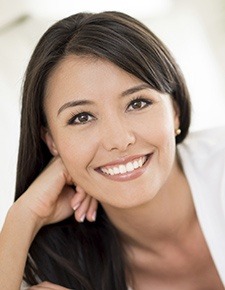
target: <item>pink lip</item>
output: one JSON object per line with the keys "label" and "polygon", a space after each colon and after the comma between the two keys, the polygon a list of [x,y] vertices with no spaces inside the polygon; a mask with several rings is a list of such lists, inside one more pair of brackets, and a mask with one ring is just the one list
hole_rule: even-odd
{"label": "pink lip", "polygon": [[98,168],[103,167],[110,167],[119,165],[123,165],[134,160],[144,156],[149,155],[149,154],[141,154],[132,156],[126,157],[124,157],[112,162],[99,166],[101,167]]}
{"label": "pink lip", "polygon": [[[144,165],[140,168],[138,168],[131,172],[123,173],[125,174],[109,175],[105,174],[100,170],[100,166],[97,170],[95,170],[106,178],[115,181],[129,181],[137,178],[143,174],[146,170],[146,169],[152,158],[153,153],[150,154],[148,154],[148,157]],[[146,155],[137,155],[139,156],[134,158],[128,160],[127,158],[125,163],[126,163],[132,160]],[[110,163],[106,165],[103,167],[111,165],[124,164],[120,162],[116,162],[118,163]],[[121,159],[120,160],[121,162]]]}

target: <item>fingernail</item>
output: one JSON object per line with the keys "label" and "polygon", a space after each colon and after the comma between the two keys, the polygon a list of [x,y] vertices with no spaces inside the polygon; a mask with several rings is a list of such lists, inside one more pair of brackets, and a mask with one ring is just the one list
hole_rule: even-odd
{"label": "fingernail", "polygon": [[74,211],[76,211],[80,205],[82,203],[77,203],[79,204],[76,204],[73,208]]}
{"label": "fingernail", "polygon": [[79,220],[80,222],[84,222],[84,220],[86,216],[84,213],[80,218]]}
{"label": "fingernail", "polygon": [[96,211],[95,211],[92,216],[92,221],[96,221]]}

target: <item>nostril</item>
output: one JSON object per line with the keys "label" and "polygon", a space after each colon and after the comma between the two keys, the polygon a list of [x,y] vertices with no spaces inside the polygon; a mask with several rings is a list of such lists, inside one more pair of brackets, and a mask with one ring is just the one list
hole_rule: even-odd
{"label": "nostril", "polygon": [[112,131],[108,130],[108,132],[105,136],[103,140],[103,145],[105,149],[109,151],[116,150],[120,151],[121,152],[125,152],[128,148],[129,147],[135,143],[136,139],[134,134],[129,132],[128,132],[122,128],[122,131],[121,129],[121,125],[120,128],[117,128]]}

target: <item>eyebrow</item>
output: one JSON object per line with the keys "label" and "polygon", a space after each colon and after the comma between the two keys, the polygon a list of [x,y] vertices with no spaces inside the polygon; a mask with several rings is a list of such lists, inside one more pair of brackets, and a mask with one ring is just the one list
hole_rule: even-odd
{"label": "eyebrow", "polygon": [[58,115],[64,110],[68,108],[77,106],[86,105],[93,105],[94,103],[93,101],[87,100],[78,100],[76,101],[71,101],[66,103],[62,106],[60,108],[58,111],[58,112],[57,116]]}
{"label": "eyebrow", "polygon": [[145,83],[143,83],[141,84],[136,86],[128,89],[123,92],[122,92],[121,96],[126,96],[137,92],[148,88],[148,89],[152,89],[152,88],[149,84]]}
{"label": "eyebrow", "polygon": [[[90,100],[87,100],[83,99],[85,100],[81,100],[71,101],[66,103],[60,107],[58,111],[57,116],[64,110],[68,108],[77,106],[86,105],[93,105],[94,103],[94,102]],[[138,85],[128,89],[121,93],[121,96],[124,97],[128,95],[130,95],[137,92],[149,88],[147,89],[152,89],[152,88],[149,84],[145,83]]]}

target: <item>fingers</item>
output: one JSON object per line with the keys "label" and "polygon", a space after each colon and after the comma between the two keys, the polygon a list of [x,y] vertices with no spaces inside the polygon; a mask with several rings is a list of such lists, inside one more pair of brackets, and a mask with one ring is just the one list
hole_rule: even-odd
{"label": "fingers", "polygon": [[89,207],[87,211],[86,216],[87,220],[91,221],[95,221],[96,219],[96,215],[97,213],[98,201],[94,198],[92,196],[89,204]]}
{"label": "fingers", "polygon": [[81,187],[77,186],[76,187],[76,194],[75,194],[73,199],[71,201],[71,205],[74,211],[76,211],[80,206],[82,202],[86,197],[87,194],[85,192]]}
{"label": "fingers", "polygon": [[76,193],[74,197],[71,202],[71,205],[75,212],[74,214],[75,218],[78,222],[83,222],[85,218],[89,221],[92,222],[96,220],[96,215],[98,202],[92,197],[87,194],[81,187],[77,186],[76,189]]}

